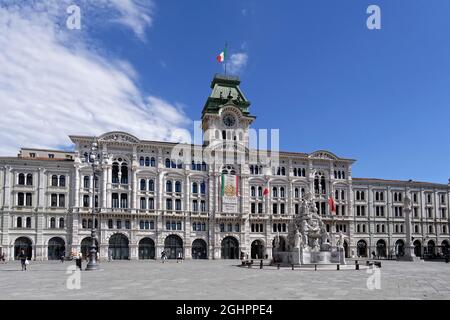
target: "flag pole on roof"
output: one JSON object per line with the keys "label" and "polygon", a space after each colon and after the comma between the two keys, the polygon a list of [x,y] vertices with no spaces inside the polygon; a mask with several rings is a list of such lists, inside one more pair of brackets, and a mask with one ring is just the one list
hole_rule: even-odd
{"label": "flag pole on roof", "polygon": [[217,56],[217,61],[220,63],[224,63],[225,71],[225,76],[227,73],[227,45],[228,47],[227,42],[225,42],[225,46],[223,51]]}

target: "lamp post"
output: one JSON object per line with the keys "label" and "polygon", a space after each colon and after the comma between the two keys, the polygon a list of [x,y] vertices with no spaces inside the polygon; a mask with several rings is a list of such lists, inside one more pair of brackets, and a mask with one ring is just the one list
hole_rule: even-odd
{"label": "lamp post", "polygon": [[94,138],[94,142],[92,144],[91,151],[89,155],[89,163],[91,164],[93,173],[93,188],[92,211],[92,218],[91,239],[92,243],[90,249],[89,261],[87,265],[85,270],[89,271],[98,270],[99,268],[97,263],[97,259],[96,240],[97,237],[96,232],[95,222],[96,210],[95,191],[96,187],[96,171],[98,171],[100,164],[99,158],[98,147],[96,138]]}

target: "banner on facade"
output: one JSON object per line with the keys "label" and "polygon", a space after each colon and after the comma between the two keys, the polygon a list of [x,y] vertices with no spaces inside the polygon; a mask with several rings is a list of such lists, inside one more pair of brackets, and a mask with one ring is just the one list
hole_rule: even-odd
{"label": "banner on facade", "polygon": [[229,213],[237,213],[238,209],[238,197],[239,193],[238,182],[238,176],[232,175],[222,174],[221,184],[222,202],[222,212]]}

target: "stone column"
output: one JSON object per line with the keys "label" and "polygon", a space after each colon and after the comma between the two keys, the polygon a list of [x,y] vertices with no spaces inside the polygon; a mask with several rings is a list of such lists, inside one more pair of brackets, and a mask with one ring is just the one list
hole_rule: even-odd
{"label": "stone column", "polygon": [[405,252],[403,257],[400,257],[400,259],[410,261],[416,261],[414,262],[420,261],[420,259],[416,257],[414,251],[414,247],[411,240],[411,201],[410,194],[409,190],[405,192],[404,203],[405,223],[406,231],[406,237]]}

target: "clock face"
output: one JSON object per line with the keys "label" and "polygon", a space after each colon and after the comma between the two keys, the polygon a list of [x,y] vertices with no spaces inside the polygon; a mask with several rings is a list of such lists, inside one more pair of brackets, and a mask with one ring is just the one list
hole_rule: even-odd
{"label": "clock face", "polygon": [[230,114],[225,114],[223,118],[223,122],[225,126],[230,127],[234,126],[234,125],[236,122],[236,120],[234,116]]}

